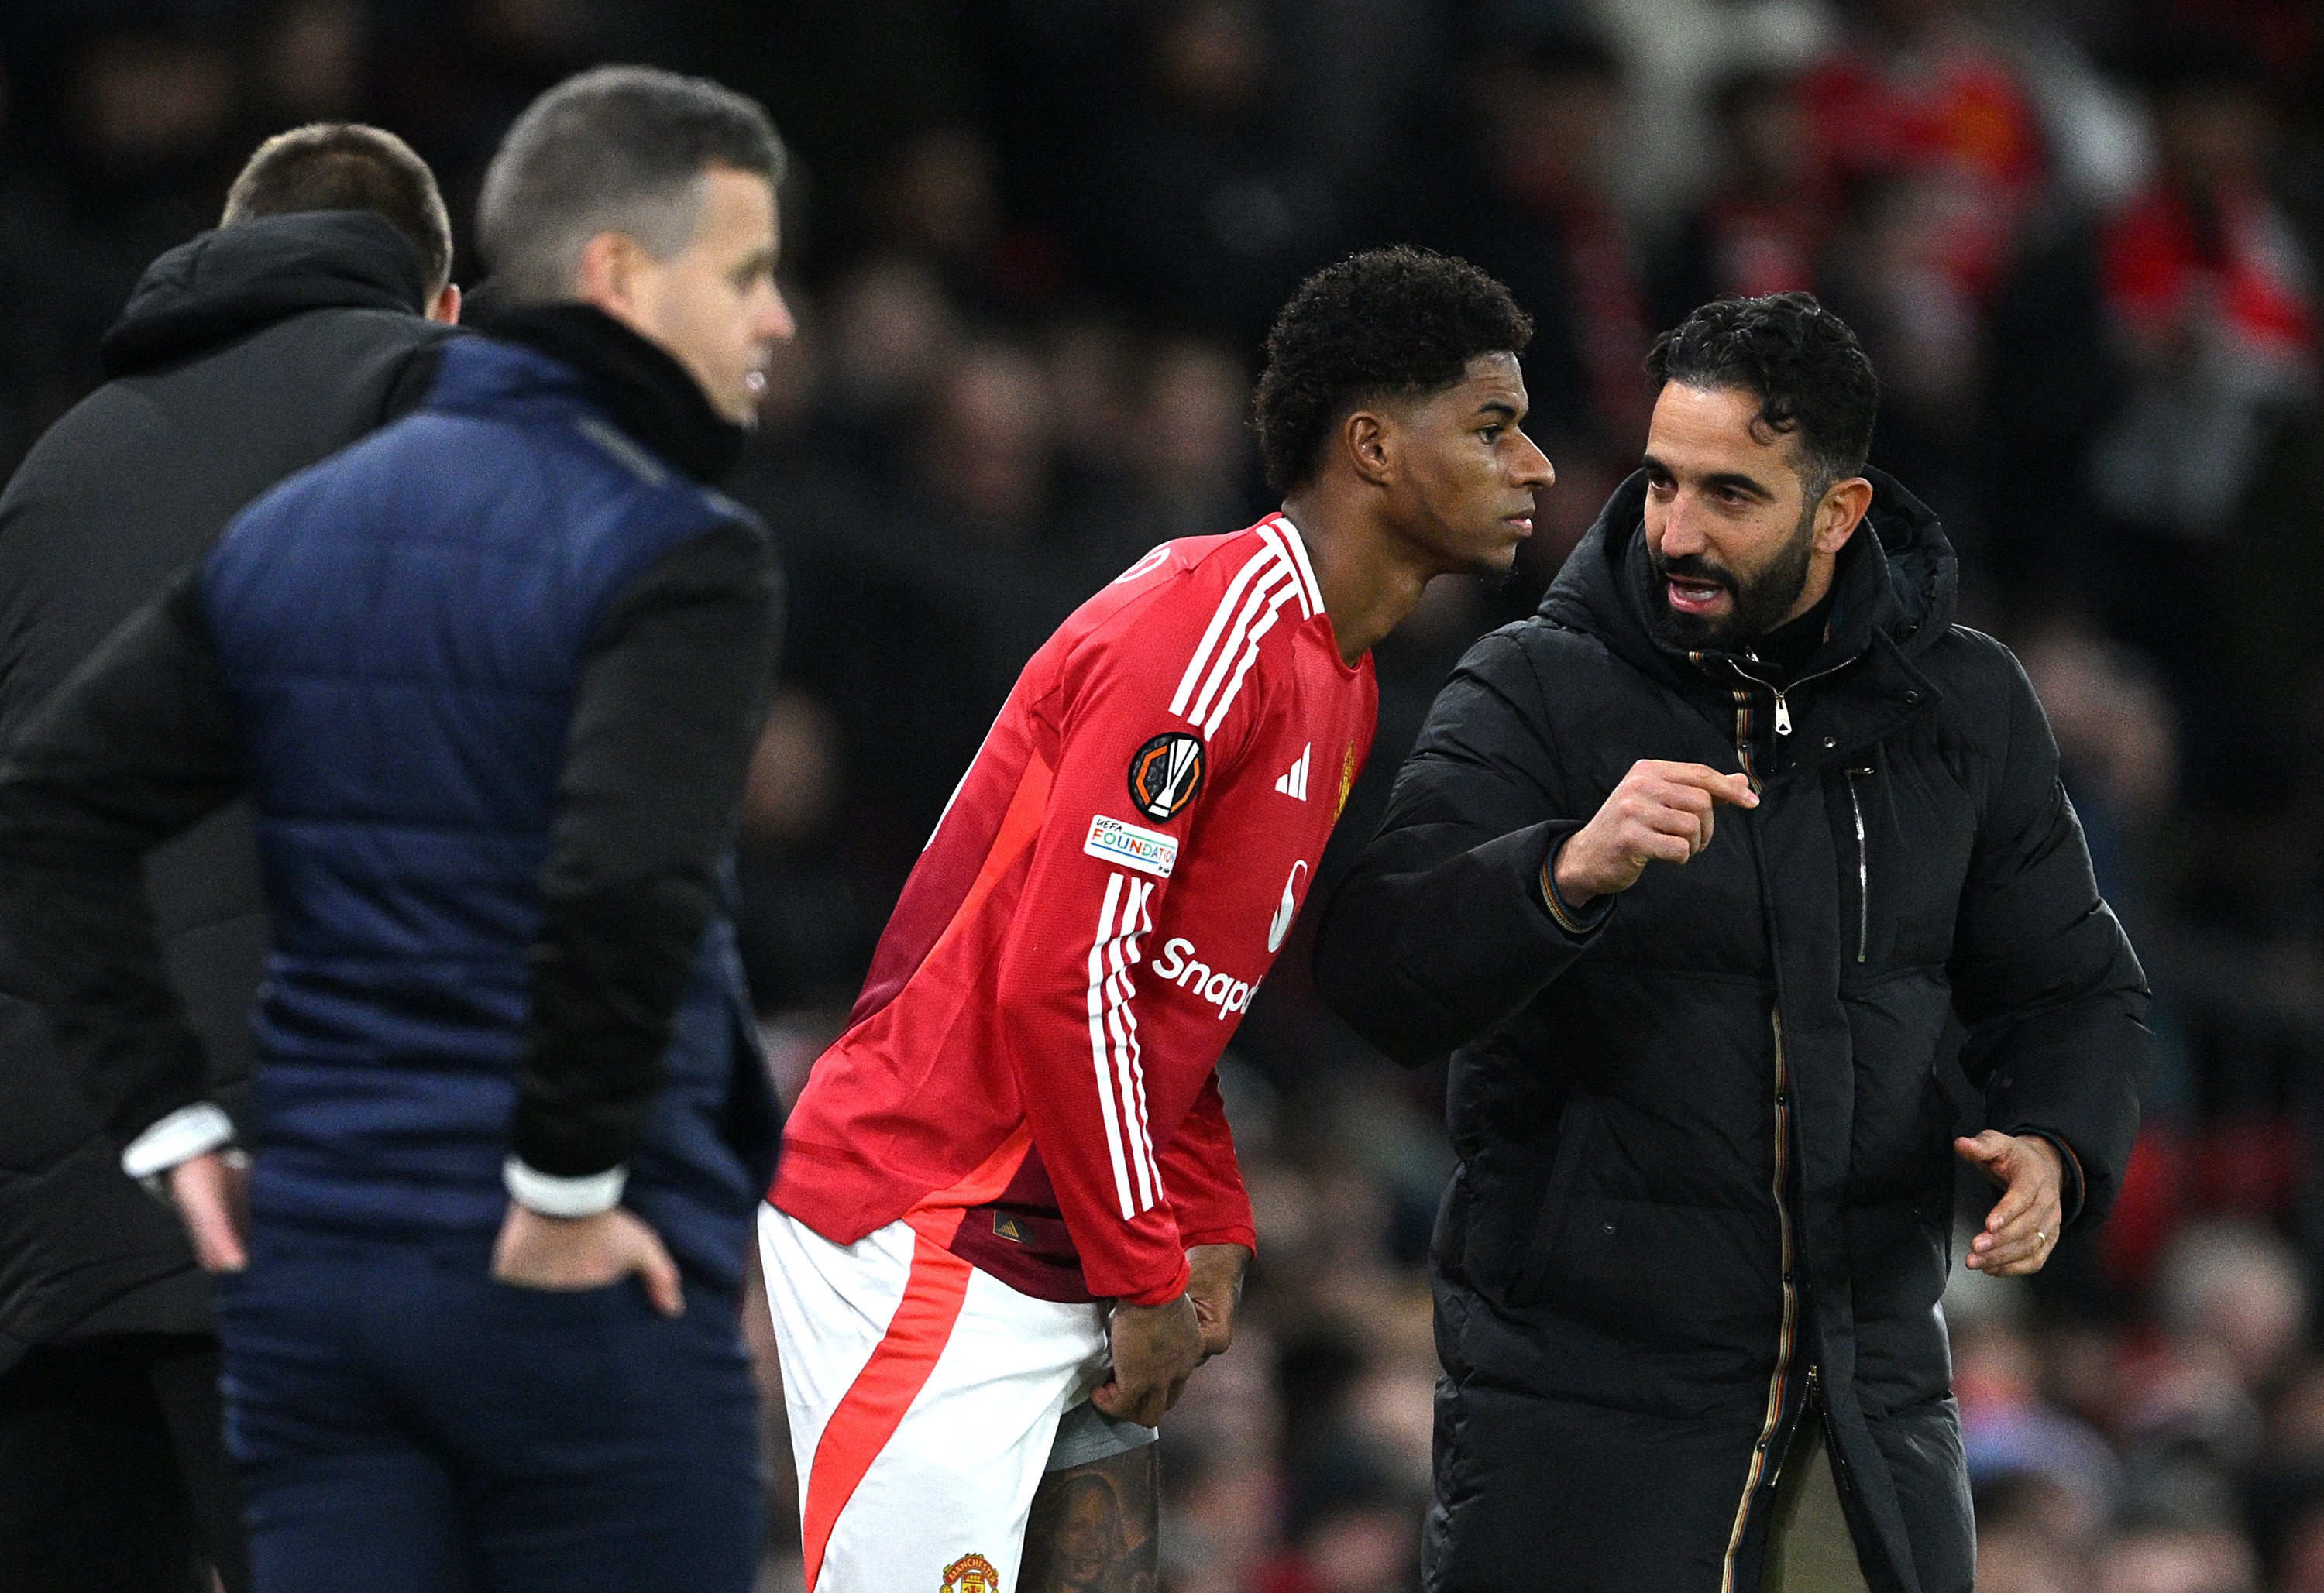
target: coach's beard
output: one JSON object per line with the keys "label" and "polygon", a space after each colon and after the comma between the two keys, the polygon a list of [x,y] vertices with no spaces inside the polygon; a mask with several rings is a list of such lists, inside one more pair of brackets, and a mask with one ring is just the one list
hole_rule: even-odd
{"label": "coach's beard", "polygon": [[[1655,627],[1665,640],[1687,651],[1742,652],[1784,623],[1805,590],[1813,548],[1814,513],[1812,506],[1803,516],[1795,534],[1757,576],[1745,580],[1702,555],[1689,554],[1665,560],[1649,541],[1646,549],[1651,576],[1650,610]],[[1720,585],[1730,594],[1731,610],[1724,618],[1711,619],[1675,612],[1668,603],[1667,583],[1672,576]]]}

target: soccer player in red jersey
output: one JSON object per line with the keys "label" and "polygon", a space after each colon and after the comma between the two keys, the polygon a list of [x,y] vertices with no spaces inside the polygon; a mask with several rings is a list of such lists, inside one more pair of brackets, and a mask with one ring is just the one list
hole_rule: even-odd
{"label": "soccer player in red jersey", "polygon": [[1129,1508],[1151,1510],[1151,1432],[1200,1359],[1224,1348],[1253,1233],[1213,1068],[1289,929],[1375,731],[1371,649],[1444,572],[1508,570],[1553,469],[1520,428],[1528,403],[1517,360],[1532,327],[1499,283],[1463,262],[1399,247],[1355,255],[1304,283],[1271,332],[1256,411],[1263,452],[1284,507],[1245,530],[1158,546],[1084,604],[1029,661],[905,886],[847,1029],[816,1064],[790,1119],[761,1233],[801,1489],[807,1581],[811,1593],[1021,1585],[1028,1515],[1044,1475],[1102,1461],[1128,1478]]}

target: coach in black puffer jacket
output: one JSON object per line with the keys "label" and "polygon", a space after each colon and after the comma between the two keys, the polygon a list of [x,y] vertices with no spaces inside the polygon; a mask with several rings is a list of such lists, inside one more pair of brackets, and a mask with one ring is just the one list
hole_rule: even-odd
{"label": "coach in black puffer jacket", "polygon": [[[1820,1409],[1846,1531],[1871,1589],[1964,1593],[1972,1586],[1972,1523],[1940,1297],[1948,1273],[1955,1135],[1984,1127],[2061,1146],[2065,1218],[2093,1221],[2111,1202],[2136,1127],[2135,1087],[2150,1051],[2141,970],[2097,889],[2043,714],[2015,658],[1995,640],[1953,623],[1956,562],[1935,518],[1892,479],[1869,469],[1870,511],[1839,554],[1826,617],[1776,699],[1756,660],[1680,649],[1649,618],[1658,593],[1641,524],[1649,472],[1623,484],[1534,617],[1479,641],[1439,698],[1376,836],[1331,906],[1317,943],[1321,987],[1360,1032],[1406,1064],[1453,1051],[1448,1105],[1459,1165],[1435,1234],[1440,1384],[1436,1500],[1425,1542],[1431,1589],[1698,1593],[1758,1588],[1778,1466],[1803,1410]],[[1642,758],[1752,772],[1760,805],[1720,807],[1712,842],[1683,867],[1649,863],[1635,886],[1562,927],[1544,895],[1544,867]],[[1982,1095],[1982,1122],[1961,1123],[1948,1082]]]}

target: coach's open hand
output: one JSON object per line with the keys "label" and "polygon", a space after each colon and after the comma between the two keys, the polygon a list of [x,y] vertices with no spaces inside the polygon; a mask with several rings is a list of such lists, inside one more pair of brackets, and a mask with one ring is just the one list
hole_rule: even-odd
{"label": "coach's open hand", "polygon": [[1965,1265],[1993,1275],[2023,1275],[2039,1271],[2056,1245],[2062,1227],[2062,1166],[2057,1146],[2040,1136],[2013,1136],[1987,1129],[1974,1137],[1957,1138],[1954,1148],[1962,1159],[1977,1166],[2006,1191],[1971,1245]]}
{"label": "coach's open hand", "polygon": [[1226,1352],[1232,1340],[1234,1317],[1252,1251],[1239,1244],[1217,1244],[1192,1247],[1186,1252],[1191,1275],[1186,1292],[1202,1331],[1204,1361]]}
{"label": "coach's open hand", "polygon": [[1703,765],[1642,760],[1635,763],[1589,823],[1567,839],[1558,852],[1554,874],[1558,895],[1569,907],[1579,907],[1596,897],[1615,895],[1632,888],[1651,861],[1683,864],[1709,846],[1713,836],[1715,806],[1723,803],[1755,808],[1759,799],[1743,773],[1722,774]]}
{"label": "coach's open hand", "polygon": [[683,1315],[684,1299],[678,1268],[655,1231],[638,1217],[618,1206],[587,1218],[549,1218],[512,1202],[493,1250],[492,1275],[496,1281],[520,1287],[556,1291],[576,1291],[607,1286],[634,1273],[654,1307],[668,1317]]}
{"label": "coach's open hand", "polygon": [[1115,1304],[1111,1325],[1112,1376],[1091,1395],[1092,1403],[1105,1414],[1151,1427],[1176,1404],[1192,1371],[1203,1358],[1204,1335],[1189,1293],[1156,1307]]}

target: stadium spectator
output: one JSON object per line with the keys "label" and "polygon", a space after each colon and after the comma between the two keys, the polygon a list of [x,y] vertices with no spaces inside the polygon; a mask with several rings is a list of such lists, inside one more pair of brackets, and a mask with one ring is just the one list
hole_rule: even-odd
{"label": "stadium spectator", "polygon": [[2203,1525],[2158,1524],[2134,1528],[2116,1536],[2099,1554],[2092,1584],[2095,1593],[2261,1593],[2258,1567],[2250,1548],[2225,1524]]}
{"label": "stadium spectator", "polygon": [[2000,1275],[2038,1272],[2068,1223],[2104,1215],[2130,1151],[2150,1040],[2139,965],[2096,891],[2041,708],[2006,651],[1954,623],[1954,557],[1933,515],[1866,460],[1878,385],[1852,333],[1805,294],[1708,304],[1656,344],[1648,369],[1660,386],[1642,470],[1618,490],[1530,623],[1494,633],[1464,658],[1401,775],[1385,824],[1329,907],[1318,942],[1319,984],[1345,1017],[1392,1055],[1413,1064],[1456,1048],[1450,1094],[1455,1173],[1434,1255],[1445,1367],[1427,1577],[1434,1586],[1489,1584],[1542,1557],[1592,1588],[1665,1588],[1729,1576],[1767,1588],[1970,1587],[1974,1548],[1941,1315],[1953,1167],[1936,1155],[1962,1118],[1944,1083],[1955,1016],[1972,1038],[1960,1057],[1985,1127],[1952,1148],[2005,1190],[1969,1246],[1968,1266]]}
{"label": "stadium spectator", "polygon": [[[1117,426],[1108,474],[1070,476],[1058,536],[1090,590],[1116,576],[1153,546],[1242,517],[1250,494],[1244,432],[1248,377],[1238,362],[1220,345],[1202,339],[1167,338],[1138,353],[1135,381],[1120,383],[1119,402],[1102,406]],[[1067,419],[1062,401],[1056,408],[1061,428]]]}
{"label": "stadium spectator", "polygon": [[[398,138],[364,125],[316,124],[266,141],[232,187],[220,226],[155,261],[103,346],[111,381],[47,431],[0,495],[0,736],[13,741],[113,627],[154,595],[258,493],[408,410],[427,389],[447,323],[457,318],[448,224],[431,172]],[[23,1588],[182,1589],[193,1537],[235,1589],[246,1583],[230,1477],[218,1442],[217,1358],[205,1283],[179,1225],[125,1176],[117,1149],[59,1058],[24,987],[14,981],[4,997],[9,1095],[0,1168],[0,1562],[24,1568]],[[265,931],[247,807],[238,806],[153,857],[151,891],[177,988],[197,1022],[213,1092],[240,1108],[253,1056],[246,1015],[260,982]]]}
{"label": "stadium spectator", "polygon": [[2019,75],[1961,0],[1849,0],[1850,30],[1842,45],[1810,69],[1801,82],[1816,172],[1827,204],[1849,208],[1872,189],[1902,194],[1897,203],[1924,226],[1928,254],[1950,287],[1968,299],[1979,300],[1997,286],[2010,257],[2018,226],[2044,175],[2044,152],[2035,107]]}
{"label": "stadium spectator", "polygon": [[2096,435],[2086,465],[2096,508],[2111,530],[2107,618],[2117,631],[2191,680],[2217,680],[2208,665],[2217,635],[2244,595],[2222,578],[2221,539],[2251,533],[2239,526],[2274,432],[2317,397],[2319,329],[2314,255],[2269,186],[2271,123],[2258,63],[2222,42],[2199,37],[2175,41],[2153,66],[2159,165],[2155,180],[2106,222],[2098,238],[2096,286],[2109,347],[2121,370],[2121,391]]}
{"label": "stadium spectator", "polygon": [[269,113],[294,120],[346,120],[360,112],[365,93],[366,16],[359,0],[285,0],[272,8],[258,42],[258,89]]}
{"label": "stadium spectator", "polygon": [[[779,143],[757,105],[706,81],[613,67],[567,80],[517,120],[487,176],[480,230],[498,272],[493,336],[448,342],[420,410],[270,493],[138,613],[13,744],[0,785],[0,906],[17,959],[132,1174],[163,1176],[203,1265],[218,1274],[230,1430],[261,1593],[346,1588],[748,1588],[759,1542],[755,1423],[737,1315],[750,1215],[772,1165],[772,1101],[753,1045],[721,879],[773,658],[779,583],[764,529],[705,483],[734,463],[767,352],[791,329],[774,277]],[[183,1005],[171,990],[139,858],[248,791],[273,930],[243,1174]]]}
{"label": "stadium spectator", "polygon": [[1748,297],[1812,289],[1832,218],[1818,202],[1810,172],[1805,119],[1795,77],[1768,70],[1746,70],[1720,82],[1712,99],[1719,140],[1718,180],[1711,193],[1687,217],[1658,272],[1655,288],[1655,325],[1674,325],[1693,307],[1725,293]]}
{"label": "stadium spectator", "polygon": [[18,106],[9,96],[8,62],[0,61],[0,301],[9,308],[0,318],[0,469],[11,471],[41,432],[103,378],[97,350],[102,333],[121,307],[117,283],[87,241],[71,228],[54,176],[27,158],[17,134]]}
{"label": "stadium spectator", "polygon": [[1168,0],[1147,10],[1148,25],[1136,58],[1145,69],[1081,156],[1084,172],[1074,207],[1084,246],[1102,270],[1144,301],[1170,303],[1185,324],[1251,345],[1307,263],[1326,257],[1349,226],[1341,198],[1322,166],[1312,134],[1269,89],[1277,47],[1268,8],[1250,0]]}
{"label": "stadium spectator", "polygon": [[116,291],[128,287],[147,261],[208,224],[205,189],[231,168],[231,138],[237,125],[241,89],[227,40],[215,31],[159,25],[132,14],[79,43],[45,89],[68,96],[66,121],[72,180],[65,191],[88,239],[106,253]]}
{"label": "stadium spectator", "polygon": [[1503,277],[1542,326],[1528,367],[1538,393],[1536,427],[1563,459],[1576,452],[1628,459],[1643,437],[1648,393],[1638,372],[1650,336],[1635,240],[1617,203],[1612,181],[1624,88],[1620,62],[1602,40],[1586,33],[1558,32],[1517,51],[1499,41],[1473,60],[1464,98],[1478,107],[1480,124],[1451,170],[1429,174],[1422,226],[1440,245]]}

